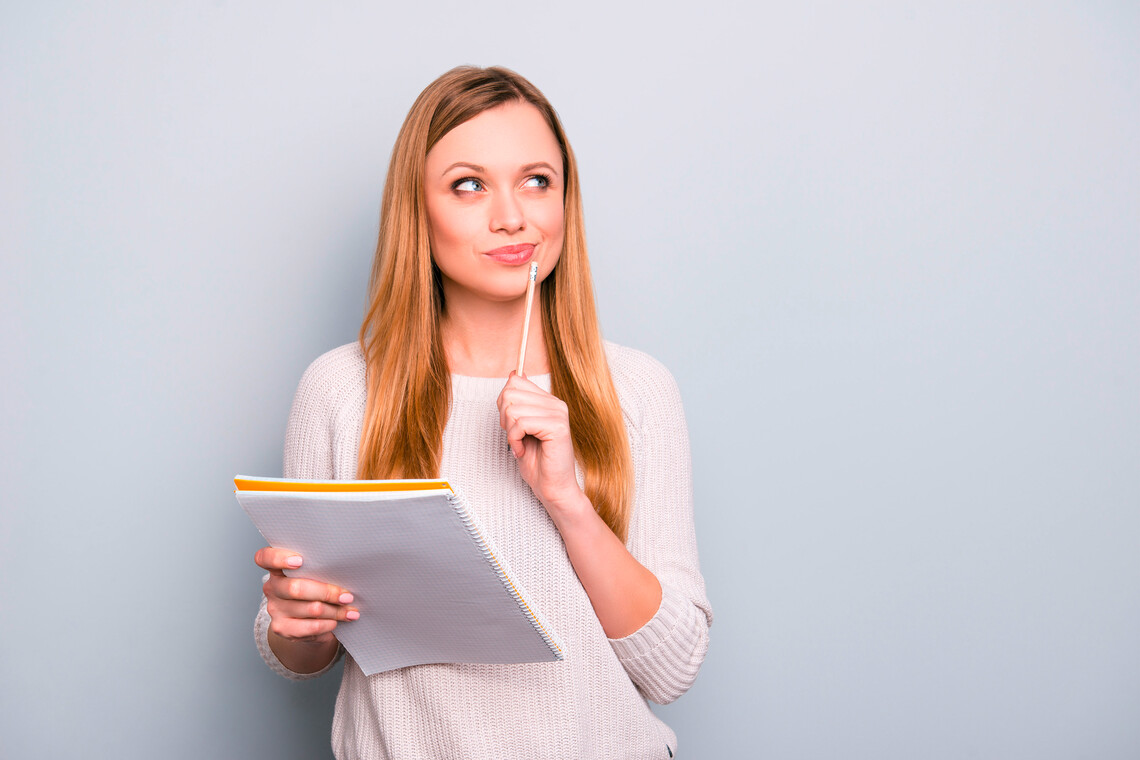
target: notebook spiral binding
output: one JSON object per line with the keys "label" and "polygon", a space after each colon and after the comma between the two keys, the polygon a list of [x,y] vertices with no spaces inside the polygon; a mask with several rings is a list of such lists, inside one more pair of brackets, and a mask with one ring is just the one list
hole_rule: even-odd
{"label": "notebook spiral binding", "polygon": [[550,635],[523,597],[503,568],[498,558],[490,549],[475,518],[468,510],[461,494],[453,490],[446,496],[473,541],[495,572],[506,590],[517,604],[527,619],[546,644],[557,661],[562,661],[564,657],[561,648]]}

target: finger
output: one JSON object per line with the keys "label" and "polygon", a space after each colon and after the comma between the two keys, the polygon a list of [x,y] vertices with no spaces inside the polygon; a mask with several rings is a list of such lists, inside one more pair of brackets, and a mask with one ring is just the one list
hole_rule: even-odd
{"label": "finger", "polygon": [[525,451],[522,439],[526,436],[525,431],[521,430],[516,421],[512,420],[504,425],[504,430],[507,434],[507,444],[509,449],[516,459],[522,457]]}
{"label": "finger", "polygon": [[513,370],[496,401],[501,410],[511,403],[526,395],[532,395],[536,398],[548,397],[554,398],[550,393],[544,390],[525,377],[520,377]]}
{"label": "finger", "polygon": [[256,552],[254,559],[256,564],[264,569],[272,571],[282,571],[286,569],[294,569],[299,567],[304,563],[301,555],[293,551],[272,547],[263,547]]}
{"label": "finger", "polygon": [[359,608],[316,601],[302,601],[285,600],[276,602],[272,605],[271,618],[275,612],[279,616],[297,619],[328,619],[340,621],[350,621],[358,619],[360,615]]}
{"label": "finger", "polygon": [[271,596],[280,599],[321,602],[331,604],[348,604],[354,601],[352,593],[347,590],[337,586],[310,579],[271,575],[262,587],[267,596]]}
{"label": "finger", "polygon": [[511,402],[501,415],[504,419],[509,420],[524,417],[535,417],[568,418],[568,414],[563,403],[552,397],[545,399],[534,399],[526,398]]}
{"label": "finger", "polygon": [[535,400],[548,399],[553,399],[557,398],[549,392],[529,381],[524,379],[511,379],[504,387],[500,393],[500,398],[511,401],[528,398]]}
{"label": "finger", "polygon": [[539,444],[548,439],[546,433],[535,426],[535,417],[524,417],[512,422],[510,426],[506,429],[508,446],[516,459],[520,459],[527,454],[527,444],[525,440],[529,437],[535,444]]}
{"label": "finger", "polygon": [[526,420],[525,429],[525,434],[533,434],[537,427],[551,422],[557,423],[560,418],[558,410],[547,404],[520,403],[511,405],[500,414],[500,426],[507,433],[517,426],[520,421]]}
{"label": "finger", "polygon": [[535,383],[528,377],[524,375],[519,375],[516,371],[512,371],[507,379],[506,386],[518,389],[523,389],[546,393]]}
{"label": "finger", "polygon": [[517,409],[513,408],[510,413],[504,414],[500,422],[501,427],[507,435],[508,445],[517,457],[522,455],[520,447],[527,436],[533,436],[542,440],[547,440],[550,436],[545,432],[550,428],[557,425],[557,418],[552,416],[545,410],[537,408],[522,407]]}
{"label": "finger", "polygon": [[550,441],[569,434],[569,426],[565,419],[557,415],[539,413],[521,415],[510,422],[509,426],[506,430],[508,441],[520,441],[527,436],[531,436],[543,442]]}
{"label": "finger", "polygon": [[515,392],[508,384],[501,392],[497,400],[497,405],[500,415],[500,426],[505,429],[506,425],[504,421],[507,417],[509,410],[518,398]]}
{"label": "finger", "polygon": [[282,638],[297,640],[311,640],[334,631],[339,623],[335,620],[321,618],[311,619],[299,619],[280,616],[274,619],[271,614],[270,630]]}
{"label": "finger", "polygon": [[564,402],[548,394],[536,394],[509,392],[504,392],[499,409],[500,413],[500,427],[505,430],[517,419],[523,417],[560,417],[568,420],[568,408]]}

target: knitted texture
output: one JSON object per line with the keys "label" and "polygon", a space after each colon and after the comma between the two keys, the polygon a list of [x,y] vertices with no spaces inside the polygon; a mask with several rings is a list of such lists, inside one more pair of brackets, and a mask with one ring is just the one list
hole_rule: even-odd
{"label": "knitted texture", "polygon": [[[499,423],[496,401],[506,379],[452,376],[452,402],[444,435],[441,475],[460,490],[494,546],[502,553],[564,649],[563,662],[504,665],[448,664],[413,666],[366,677],[347,655],[333,722],[332,746],[339,760],[402,758],[526,759],[545,757],[628,759],[669,758],[677,749],[675,734],[651,712],[645,699],[664,704],[674,700],[690,687],[706,654],[712,613],[699,570],[692,512],[691,470],[687,429],[676,383],[664,367],[643,353],[607,343],[607,354],[630,440],[636,487],[627,547],[660,581],[664,595],[658,612],[641,629],[622,639],[607,639],[570,562],[557,529],[520,475]],[[365,403],[365,365],[357,344],[348,344],[319,357],[303,375],[288,421],[283,474],[289,478],[354,479]],[[287,670],[267,646],[268,617],[263,601],[254,629],[260,653],[273,670],[292,679],[310,678]],[[532,381],[549,391],[550,376],[530,376]]]}

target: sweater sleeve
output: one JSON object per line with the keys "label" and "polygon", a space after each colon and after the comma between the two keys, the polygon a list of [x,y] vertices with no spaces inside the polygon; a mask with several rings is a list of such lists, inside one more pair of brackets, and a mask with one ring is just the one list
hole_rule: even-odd
{"label": "sweater sleeve", "polygon": [[[337,422],[340,398],[337,389],[347,375],[352,375],[352,351],[346,346],[328,353],[312,363],[303,375],[296,392],[287,425],[284,449],[283,473],[285,478],[333,479],[337,477],[335,462],[335,448],[337,444]],[[255,623],[255,640],[259,652],[266,663],[275,672],[292,680],[306,680],[318,677],[333,668],[343,655],[343,647],[339,647],[337,654],[325,669],[313,673],[303,674],[292,671],[282,664],[269,646],[268,633],[271,620],[266,607],[266,600],[263,595]]]}
{"label": "sweater sleeve", "polygon": [[712,613],[699,567],[693,515],[692,481],[688,433],[678,387],[667,369],[646,355],[625,349],[611,357],[611,367],[626,415],[635,472],[635,502],[626,543],[632,554],[657,577],[662,587],[662,602],[656,614],[641,629],[623,638],[610,640],[611,646],[636,687],[650,700],[664,705],[678,698],[693,684],[707,651]]}

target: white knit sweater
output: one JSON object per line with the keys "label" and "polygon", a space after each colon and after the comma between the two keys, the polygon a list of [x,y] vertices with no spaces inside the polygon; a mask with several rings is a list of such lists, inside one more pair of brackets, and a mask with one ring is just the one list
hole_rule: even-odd
{"label": "white knit sweater", "polygon": [[[563,647],[564,662],[506,665],[446,664],[408,667],[366,677],[347,655],[332,728],[332,749],[339,760],[397,758],[531,759],[536,758],[670,758],[676,751],[676,735],[650,711],[645,699],[668,704],[690,687],[706,654],[711,611],[699,569],[694,529],[688,436],[677,386],[665,367],[643,353],[607,343],[608,359],[628,430],[636,476],[636,492],[627,545],[634,556],[657,576],[663,588],[662,606],[650,621],[627,638],[608,640],[570,563],[557,529],[521,476],[498,423],[496,399],[506,380],[453,376],[451,406],[443,441],[441,475],[461,491],[492,543],[504,556]],[[286,435],[284,473],[289,478],[354,479],[365,401],[365,366],[358,344],[348,344],[319,357],[305,372],[295,397]],[[255,626],[259,651],[272,669],[291,679],[309,678],[287,670],[267,647],[268,616],[263,602]],[[529,378],[549,391],[549,375]]]}

